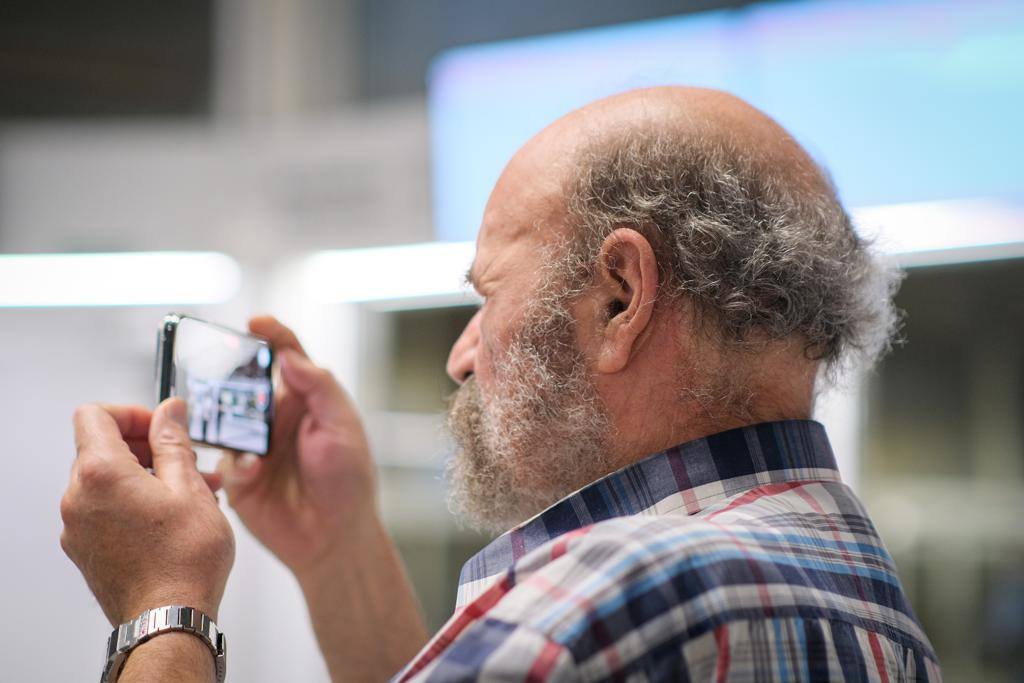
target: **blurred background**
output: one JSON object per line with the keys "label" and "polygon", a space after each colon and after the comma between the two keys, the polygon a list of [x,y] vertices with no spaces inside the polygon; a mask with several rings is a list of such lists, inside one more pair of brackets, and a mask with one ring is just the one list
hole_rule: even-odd
{"label": "blurred background", "polygon": [[[1024,681],[1024,350],[1024,135],[1024,5],[1010,1],[778,2],[562,0],[479,3],[468,0],[94,0],[90,3],[8,0],[0,5],[0,372],[4,475],[0,480],[0,593],[10,616],[0,624],[0,659],[10,680],[78,681],[99,671],[108,627],[76,570],[60,551],[58,506],[73,455],[70,416],[77,403],[94,400],[153,404],[155,332],[164,313],[174,309],[242,328],[251,312],[273,312],[295,328],[316,360],[341,377],[364,411],[381,471],[383,514],[400,545],[433,628],[451,613],[459,568],[487,539],[457,527],[444,507],[441,473],[446,450],[438,416],[453,386],[443,373],[447,350],[476,306],[461,284],[485,198],[504,161],[531,135],[563,112],[606,94],[644,85],[685,82],[735,91],[779,120],[831,171],[860,228],[909,271],[898,301],[907,314],[904,344],[870,375],[852,377],[818,402],[846,478],[866,500],[951,681]],[[327,680],[297,587],[288,573],[236,524],[240,550],[219,620],[230,637],[233,681]]]}

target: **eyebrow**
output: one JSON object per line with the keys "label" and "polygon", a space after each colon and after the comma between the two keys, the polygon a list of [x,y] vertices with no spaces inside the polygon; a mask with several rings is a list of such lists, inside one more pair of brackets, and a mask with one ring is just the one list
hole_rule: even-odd
{"label": "eyebrow", "polygon": [[464,284],[476,289],[476,281],[473,276],[472,267],[468,268],[463,277]]}

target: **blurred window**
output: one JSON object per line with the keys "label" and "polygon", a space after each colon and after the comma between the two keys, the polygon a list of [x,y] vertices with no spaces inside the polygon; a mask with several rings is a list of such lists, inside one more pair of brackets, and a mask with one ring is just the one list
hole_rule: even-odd
{"label": "blurred window", "polygon": [[1019,654],[1024,648],[1024,344],[1024,259],[911,269],[897,302],[906,312],[905,345],[894,352],[869,381],[860,487],[867,506],[896,560],[912,603],[941,659],[948,680],[1019,681],[1024,673]]}

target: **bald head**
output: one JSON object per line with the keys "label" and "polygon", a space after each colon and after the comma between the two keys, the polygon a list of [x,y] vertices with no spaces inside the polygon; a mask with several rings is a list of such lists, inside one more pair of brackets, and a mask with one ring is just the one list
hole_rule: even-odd
{"label": "bald head", "polygon": [[818,166],[785,129],[761,111],[733,95],[713,89],[676,86],[665,86],[629,91],[596,101],[569,113],[545,128],[524,145],[513,158],[502,177],[521,177],[525,174],[542,181],[534,186],[544,187],[543,180],[554,181],[576,175],[581,150],[615,142],[623,136],[642,132],[674,137],[679,143],[712,148],[717,146],[741,150],[749,163],[786,178],[793,188],[813,192],[831,192],[830,184]]}

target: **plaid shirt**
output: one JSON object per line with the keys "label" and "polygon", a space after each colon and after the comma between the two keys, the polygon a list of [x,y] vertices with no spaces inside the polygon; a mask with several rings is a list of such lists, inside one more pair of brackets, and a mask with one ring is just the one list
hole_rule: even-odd
{"label": "plaid shirt", "polygon": [[890,557],[860,502],[840,480],[824,428],[814,421],[785,421],[740,428],[690,442],[642,460],[587,486],[492,542],[464,565],[455,615],[396,679],[416,681],[668,680],[679,681],[937,681],[942,679],[935,654],[908,604]]}

